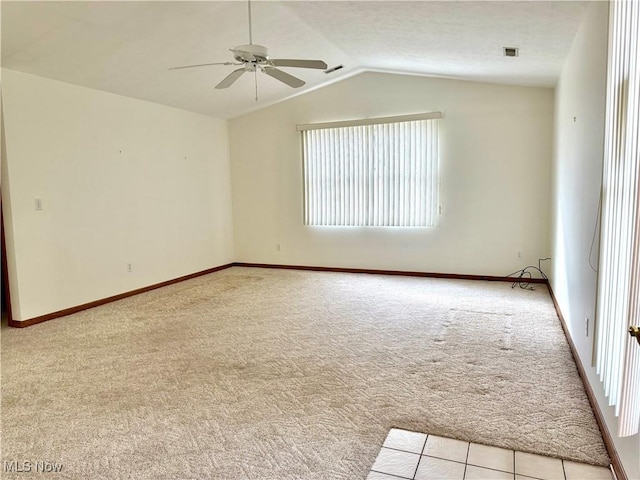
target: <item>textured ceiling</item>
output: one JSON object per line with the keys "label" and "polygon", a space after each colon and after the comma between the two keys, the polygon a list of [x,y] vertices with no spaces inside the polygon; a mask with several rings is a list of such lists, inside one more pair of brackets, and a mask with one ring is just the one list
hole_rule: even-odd
{"label": "textured ceiling", "polygon": [[[586,10],[586,2],[556,1],[503,2],[499,1],[463,2],[315,1],[291,2],[253,1],[253,42],[268,46],[272,58],[308,58],[325,60],[329,66],[344,64],[345,68],[329,75],[318,70],[282,69],[305,80],[308,85],[294,90],[263,74],[258,75],[259,103],[254,100],[255,89],[253,74],[246,74],[228,90],[214,90],[214,86],[237,66],[216,66],[170,71],[171,66],[233,60],[228,48],[248,42],[247,4],[243,1],[157,2],[108,1],[20,2],[2,1],[2,67],[224,118],[232,117],[364,70],[410,73],[523,85],[553,86]],[[502,46],[520,47],[520,57],[508,59],[502,55]]]}

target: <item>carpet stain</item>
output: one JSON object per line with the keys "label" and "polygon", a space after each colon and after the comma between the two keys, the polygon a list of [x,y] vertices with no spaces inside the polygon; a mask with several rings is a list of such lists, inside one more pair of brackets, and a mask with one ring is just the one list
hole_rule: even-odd
{"label": "carpet stain", "polygon": [[502,317],[513,316],[515,314],[499,312],[491,311],[483,311],[464,309],[451,308],[450,311],[460,312],[468,314],[492,315],[498,315]]}

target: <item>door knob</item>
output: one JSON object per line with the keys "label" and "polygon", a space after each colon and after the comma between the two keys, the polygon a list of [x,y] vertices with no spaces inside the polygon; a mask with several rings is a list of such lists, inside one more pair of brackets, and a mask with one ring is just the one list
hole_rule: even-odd
{"label": "door knob", "polygon": [[640,327],[638,326],[630,326],[628,332],[629,330],[629,333],[633,338],[634,336],[640,345]]}

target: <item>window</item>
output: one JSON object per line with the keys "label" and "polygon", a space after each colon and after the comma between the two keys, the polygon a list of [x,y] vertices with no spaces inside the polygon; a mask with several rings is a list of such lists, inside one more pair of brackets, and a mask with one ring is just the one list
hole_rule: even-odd
{"label": "window", "polygon": [[440,117],[438,113],[371,119],[355,122],[340,122],[310,125],[299,125],[298,130],[302,131],[304,180],[304,225],[337,226],[429,227],[435,225],[438,199],[438,125]]}
{"label": "window", "polygon": [[640,59],[640,42],[638,32],[640,25],[640,2],[610,2],[609,57],[607,85],[607,104],[603,177],[600,261],[598,280],[596,358],[596,368],[603,382],[605,392],[619,419],[618,436],[623,437],[638,434],[640,422],[640,346],[626,331],[630,326],[640,324]]}

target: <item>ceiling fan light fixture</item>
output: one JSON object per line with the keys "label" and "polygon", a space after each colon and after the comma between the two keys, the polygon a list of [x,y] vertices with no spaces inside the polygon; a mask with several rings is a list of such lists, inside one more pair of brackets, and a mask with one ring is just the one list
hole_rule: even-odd
{"label": "ceiling fan light fixture", "polygon": [[267,48],[261,45],[253,44],[246,45],[239,45],[229,50],[234,54],[235,60],[241,62],[251,62],[266,63],[268,59],[268,52]]}

